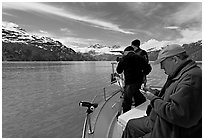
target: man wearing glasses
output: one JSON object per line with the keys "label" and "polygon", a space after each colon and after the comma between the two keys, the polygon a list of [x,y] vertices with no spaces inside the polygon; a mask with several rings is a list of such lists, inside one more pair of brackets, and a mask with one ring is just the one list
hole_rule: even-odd
{"label": "man wearing glasses", "polygon": [[201,70],[194,61],[189,59],[187,54],[185,50],[181,46],[176,44],[171,44],[173,45],[168,45],[160,51],[157,59],[154,63],[160,63],[161,67],[168,76],[167,80],[161,91],[154,90],[150,88],[145,87],[146,92],[144,92],[144,96],[150,101],[149,110],[148,116],[143,117],[129,120],[123,133],[122,137],[126,138],[137,137],[151,137],[178,138],[183,137],[187,138],[194,137],[202,137],[202,72]]}

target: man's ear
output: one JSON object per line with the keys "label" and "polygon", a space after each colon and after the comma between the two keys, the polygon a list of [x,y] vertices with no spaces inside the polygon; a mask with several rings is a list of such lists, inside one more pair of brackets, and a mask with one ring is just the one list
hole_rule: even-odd
{"label": "man's ear", "polygon": [[172,57],[172,58],[176,64],[180,61],[179,60],[178,56],[176,56]]}

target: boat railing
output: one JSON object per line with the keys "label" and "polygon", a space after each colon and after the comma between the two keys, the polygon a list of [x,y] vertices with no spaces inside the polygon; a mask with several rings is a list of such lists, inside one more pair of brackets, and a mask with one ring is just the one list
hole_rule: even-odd
{"label": "boat railing", "polygon": [[123,86],[121,82],[118,80],[114,82],[112,82],[108,85],[102,88],[101,87],[101,92],[94,97],[92,101],[92,103],[95,102],[100,103],[100,101],[105,101],[109,98],[108,97],[112,96],[113,93],[114,95],[114,91],[121,90],[123,90]]}
{"label": "boat railing", "polygon": [[115,62],[110,63],[112,64],[112,71],[111,75],[110,79],[111,77],[111,82],[107,85],[102,88],[101,87],[101,92],[99,94],[95,95],[95,96],[91,102],[94,103],[100,103],[101,101],[105,101],[114,94],[114,91],[123,90],[124,83],[124,79],[123,74],[118,74],[115,72],[115,68],[114,65],[118,64]]}
{"label": "boat railing", "polygon": [[[118,63],[111,63],[112,65],[112,70],[111,79],[110,83],[102,88],[101,89],[98,94],[94,96],[94,97],[90,103],[87,102],[84,103],[86,104],[88,103],[88,108],[86,114],[87,112],[87,116],[85,121],[83,130],[84,130],[82,138],[83,137],[85,136],[85,131],[88,131],[89,135],[94,133],[94,129],[97,118],[97,117],[100,113],[101,110],[108,100],[116,94],[121,93],[123,90],[123,80],[124,82],[123,74],[118,74],[115,72],[115,68],[114,65]],[[93,106],[94,104],[97,108],[96,111],[94,106]],[[91,116],[96,116],[96,118],[94,118]],[[81,104],[84,102],[80,102]],[[96,105],[97,103],[97,107]],[[83,106],[82,104],[81,106]],[[94,112],[94,115],[93,114]],[[88,130],[87,129],[88,127]]]}
{"label": "boat railing", "polygon": [[[95,125],[96,122],[101,110],[108,100],[116,94],[121,93],[122,88],[121,87],[117,85],[117,80],[115,83],[111,83],[108,85],[102,88],[100,93],[96,95],[90,103],[85,101],[85,104],[89,104],[88,105],[84,107],[88,107],[86,112],[87,114],[87,115],[84,126],[83,130],[84,130],[82,138],[83,137],[85,136],[85,131],[88,131],[89,134],[93,134],[94,133]],[[81,104],[80,106],[83,106],[82,103],[84,103],[84,102],[80,102]],[[93,116],[97,116],[95,118],[91,117]],[[97,108],[95,111],[96,106]],[[94,104],[95,106],[95,107],[93,106]]]}

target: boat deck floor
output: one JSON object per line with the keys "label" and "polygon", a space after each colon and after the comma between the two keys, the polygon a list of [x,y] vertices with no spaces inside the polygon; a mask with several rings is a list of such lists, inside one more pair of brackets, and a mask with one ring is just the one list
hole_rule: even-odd
{"label": "boat deck floor", "polygon": [[122,136],[122,132],[123,132],[122,128],[118,123],[118,121],[116,117],[113,121],[109,134],[109,136],[107,137],[112,138],[121,138]]}

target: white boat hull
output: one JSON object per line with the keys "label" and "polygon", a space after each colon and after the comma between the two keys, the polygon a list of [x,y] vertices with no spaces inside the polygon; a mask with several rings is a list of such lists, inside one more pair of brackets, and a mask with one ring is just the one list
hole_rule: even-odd
{"label": "white boat hull", "polygon": [[106,101],[105,101],[99,105],[95,111],[90,114],[90,118],[92,133],[90,133],[90,128],[87,117],[86,119],[83,132],[83,137],[86,138],[104,138],[113,137],[112,134],[113,133],[112,129],[114,126],[116,122],[118,115],[120,115],[122,107],[122,103],[123,99],[121,98],[122,94],[121,90],[117,90],[113,95],[106,99]]}

